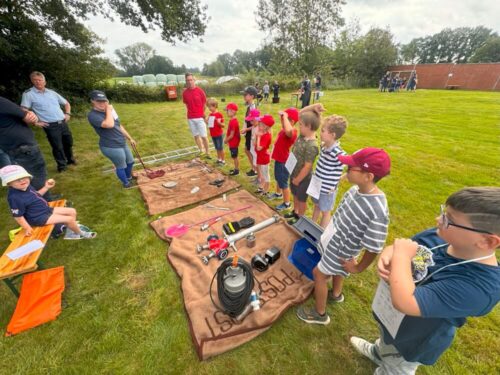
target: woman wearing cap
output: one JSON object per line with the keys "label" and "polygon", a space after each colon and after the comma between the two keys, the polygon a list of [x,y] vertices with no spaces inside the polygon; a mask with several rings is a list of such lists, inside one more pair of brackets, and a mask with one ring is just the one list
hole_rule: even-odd
{"label": "woman wearing cap", "polygon": [[134,147],[136,143],[120,122],[119,118],[113,107],[109,102],[104,92],[96,90],[93,90],[90,96],[92,106],[92,110],[88,113],[88,120],[91,125],[99,137],[99,147],[104,156],[111,160],[115,167],[117,176],[124,187],[128,188],[132,186],[132,170],[134,163],[134,159],[125,139],[127,139]]}

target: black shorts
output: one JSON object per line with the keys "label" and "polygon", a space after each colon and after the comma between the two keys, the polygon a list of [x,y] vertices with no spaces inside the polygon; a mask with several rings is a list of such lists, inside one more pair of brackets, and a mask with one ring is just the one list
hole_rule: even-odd
{"label": "black shorts", "polygon": [[246,150],[250,151],[251,149],[251,141],[252,135],[250,129],[249,131],[245,133],[245,144]]}
{"label": "black shorts", "polygon": [[290,179],[290,187],[292,195],[297,198],[300,202],[306,202],[308,197],[307,190],[309,186],[311,179],[312,175],[309,175],[305,178],[304,178],[298,186],[294,185]]}
{"label": "black shorts", "polygon": [[231,158],[237,158],[238,156],[238,147],[233,147],[235,148],[230,147],[230,150]]}

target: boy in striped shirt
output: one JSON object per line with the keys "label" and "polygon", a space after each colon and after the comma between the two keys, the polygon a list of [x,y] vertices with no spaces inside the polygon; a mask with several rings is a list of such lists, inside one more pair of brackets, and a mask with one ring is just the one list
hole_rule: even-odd
{"label": "boy in striped shirt", "polygon": [[[329,323],[330,319],[326,312],[326,305],[328,300],[335,302],[343,302],[344,298],[342,292],[343,280],[351,273],[359,273],[365,270],[382,250],[387,236],[389,220],[388,206],[384,193],[377,187],[376,183],[390,172],[390,157],[384,150],[375,148],[364,148],[351,155],[338,155],[340,163],[347,165],[347,178],[354,186],[345,193],[332,219],[323,233],[318,249],[322,254],[321,260],[313,270],[314,282],[315,307],[311,309],[302,307],[298,309],[297,316],[305,322],[325,325]],[[359,263],[354,258],[358,256],[363,248],[367,249]],[[328,282],[332,277],[333,292],[328,292]]]}
{"label": "boy in striped shirt", "polygon": [[337,187],[343,171],[343,164],[339,161],[338,156],[346,154],[341,148],[338,140],[342,137],[346,130],[347,125],[347,121],[344,117],[337,115],[330,115],[324,121],[321,130],[320,136],[323,144],[314,175],[321,183],[319,199],[312,197],[314,208],[312,219],[315,223],[321,215],[320,225],[325,229],[331,218],[330,213],[334,205],[337,192]]}

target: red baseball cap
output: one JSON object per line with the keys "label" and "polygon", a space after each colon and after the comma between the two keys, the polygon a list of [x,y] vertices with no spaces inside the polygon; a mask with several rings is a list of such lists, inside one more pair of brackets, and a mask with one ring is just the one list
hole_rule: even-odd
{"label": "red baseball cap", "polygon": [[233,102],[231,102],[227,104],[225,110],[230,110],[237,111],[238,109],[238,105]]}
{"label": "red baseball cap", "polygon": [[252,109],[251,111],[250,109],[249,115],[246,117],[245,118],[246,121],[250,121],[254,120],[259,117],[260,117],[260,111],[257,109]]}
{"label": "red baseball cap", "polygon": [[274,119],[271,115],[267,114],[266,114],[262,116],[254,119],[260,122],[269,127],[272,127],[275,123]]}
{"label": "red baseball cap", "polygon": [[292,107],[285,110],[283,111],[287,113],[289,119],[293,120],[294,122],[298,122],[299,120],[299,112],[296,108]]}
{"label": "red baseball cap", "polygon": [[358,167],[367,172],[373,173],[377,177],[382,178],[390,173],[390,158],[385,150],[376,148],[368,147],[357,151],[351,155],[339,155],[338,158],[341,163],[353,167]]}

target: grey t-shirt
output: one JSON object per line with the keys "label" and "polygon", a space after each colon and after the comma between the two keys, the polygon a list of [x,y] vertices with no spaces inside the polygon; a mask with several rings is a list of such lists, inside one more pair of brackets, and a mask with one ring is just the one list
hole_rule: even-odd
{"label": "grey t-shirt", "polygon": [[352,186],[344,195],[329,225],[333,225],[334,233],[325,249],[319,244],[319,251],[323,253],[318,267],[321,272],[328,275],[337,275],[348,276],[342,265],[342,259],[347,259],[358,256],[363,248],[374,253],[380,253],[383,249],[387,236],[389,220],[389,212],[386,198],[384,194],[360,194],[358,186]]}

